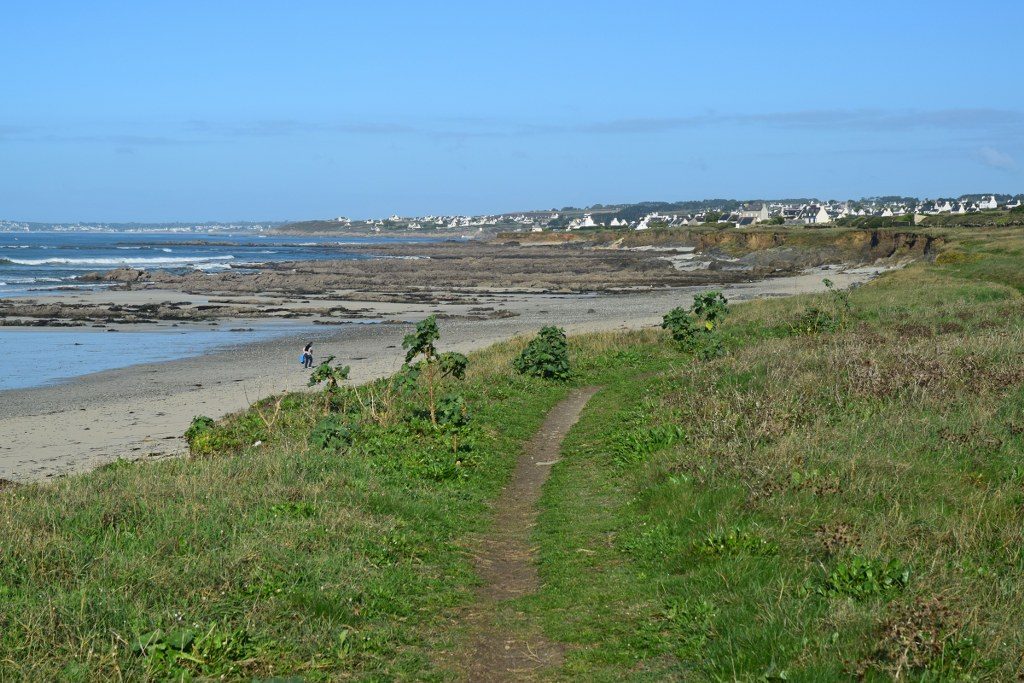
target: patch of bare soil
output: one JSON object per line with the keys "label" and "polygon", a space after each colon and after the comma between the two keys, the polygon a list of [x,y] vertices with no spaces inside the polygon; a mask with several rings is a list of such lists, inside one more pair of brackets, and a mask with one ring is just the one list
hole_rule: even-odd
{"label": "patch of bare soil", "polygon": [[460,670],[467,681],[512,681],[529,680],[544,670],[562,663],[562,646],[546,639],[538,630],[522,628],[522,614],[516,611],[509,601],[538,591],[540,586],[535,550],[529,543],[538,513],[536,505],[552,465],[559,460],[562,442],[591,397],[599,390],[595,386],[576,390],[552,409],[538,432],[526,446],[517,463],[512,481],[495,503],[493,528],[475,543],[473,549],[476,568],[483,581],[477,592],[477,602],[464,618],[469,631],[468,643],[460,659]]}

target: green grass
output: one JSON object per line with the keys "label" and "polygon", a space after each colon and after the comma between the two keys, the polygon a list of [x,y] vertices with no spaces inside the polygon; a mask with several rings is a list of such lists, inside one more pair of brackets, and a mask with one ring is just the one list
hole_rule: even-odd
{"label": "green grass", "polygon": [[[306,447],[306,437],[322,404],[303,397],[288,398],[273,429],[267,429],[254,410],[228,420],[220,443],[229,450],[213,457],[146,464],[117,463],[46,486],[23,487],[0,493],[0,680],[61,680],[162,679],[196,676],[243,678],[300,675],[311,681],[353,676],[433,678],[439,675],[430,653],[447,647],[444,625],[450,609],[467,601],[474,577],[459,540],[486,522],[486,503],[504,484],[521,443],[532,435],[549,407],[565,392],[564,387],[481,369],[467,380],[464,393],[476,411],[474,427],[462,435],[458,458],[467,463],[457,471],[427,466],[453,456],[449,435],[430,436],[400,426],[366,426],[366,436],[345,453],[331,454]],[[202,644],[181,657],[162,641],[185,632]],[[139,653],[138,643],[158,630],[157,647]],[[474,359],[486,369],[489,355],[511,356],[504,347]],[[254,447],[243,436],[254,430],[265,445]]]}
{"label": "green grass", "polygon": [[473,420],[458,431],[435,432],[416,416],[419,399],[393,399],[378,382],[374,409],[348,410],[358,427],[343,453],[326,453],[306,444],[323,403],[306,395],[266,402],[217,426],[210,457],[140,464],[119,463],[49,485],[0,491],[0,680],[59,680],[301,677],[305,680],[449,679],[467,635],[458,620],[476,582],[465,546],[488,522],[488,504],[506,482],[520,447],[571,385],[602,385],[567,440],[543,496],[536,535],[543,589],[514,603],[522,627],[567,645],[566,660],[555,676],[566,680],[955,680],[1015,678],[1024,648],[1024,300],[1019,263],[1024,238],[1011,231],[944,231],[941,258],[893,272],[851,293],[852,313],[836,331],[807,332],[799,325],[808,307],[828,307],[824,297],[807,296],[737,305],[721,328],[727,356],[704,362],[679,352],[660,329],[569,338],[574,377],[565,385],[517,376],[510,368],[523,339],[474,355],[462,390]]}
{"label": "green grass", "polygon": [[[729,328],[731,356],[717,361],[680,363],[638,382],[613,383],[598,395],[571,438],[546,490],[540,532],[544,593],[523,603],[551,637],[572,647],[563,673],[593,680],[660,680],[670,677],[703,680],[828,680],[863,677],[927,679],[1014,678],[1024,646],[1024,585],[1020,578],[1024,462],[1024,300],[1011,285],[1012,257],[958,244],[978,265],[975,271],[945,265],[913,266],[853,292],[855,319],[835,334],[789,336],[785,322],[819,297],[757,302],[737,308]],[[680,427],[686,438],[622,459],[623,435],[664,425]]]}

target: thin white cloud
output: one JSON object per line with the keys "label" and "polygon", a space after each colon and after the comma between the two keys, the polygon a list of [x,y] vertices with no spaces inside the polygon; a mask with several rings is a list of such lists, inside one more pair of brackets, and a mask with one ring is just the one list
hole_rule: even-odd
{"label": "thin white cloud", "polygon": [[1018,166],[1016,161],[1013,157],[1006,153],[989,146],[983,146],[978,151],[978,159],[984,164],[993,168],[1004,170],[1015,170]]}
{"label": "thin white cloud", "polygon": [[[389,117],[362,119],[323,120],[281,119],[222,122],[190,120],[177,123],[147,124],[142,122],[110,124],[89,130],[70,126],[50,130],[0,122],[0,140],[59,142],[92,142],[126,144],[134,146],[213,142],[235,139],[308,136],[420,136],[437,140],[481,138],[521,138],[539,136],[587,135],[614,136],[654,134],[682,130],[698,130],[716,127],[736,127],[806,131],[906,132],[916,130],[938,130],[956,133],[965,147],[974,138],[979,146],[996,135],[1005,140],[1018,141],[1024,126],[1024,111],[1011,109],[960,108],[956,109],[830,109],[753,113],[706,112],[677,116],[658,116],[566,122],[544,122],[497,118],[472,118],[460,117],[402,121]],[[976,154],[983,163],[998,168],[1016,168],[1016,162],[1005,153],[983,145]]]}

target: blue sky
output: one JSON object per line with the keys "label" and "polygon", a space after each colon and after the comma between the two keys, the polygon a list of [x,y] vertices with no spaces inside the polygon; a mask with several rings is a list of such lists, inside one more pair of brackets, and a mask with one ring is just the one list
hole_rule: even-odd
{"label": "blue sky", "polygon": [[944,195],[1024,191],[1024,41],[1019,40],[1024,3],[1012,2],[869,2],[389,2],[8,2],[3,11],[0,82],[0,217],[27,220],[224,220],[500,211],[647,200],[810,196],[846,198],[884,194]]}

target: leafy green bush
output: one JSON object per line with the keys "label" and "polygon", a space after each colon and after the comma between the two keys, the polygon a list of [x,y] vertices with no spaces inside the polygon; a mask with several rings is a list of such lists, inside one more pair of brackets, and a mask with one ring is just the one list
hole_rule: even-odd
{"label": "leafy green bush", "polygon": [[661,328],[668,330],[674,341],[681,350],[694,354],[702,360],[708,360],[725,355],[725,347],[716,331],[728,313],[728,301],[721,292],[709,291],[697,295],[690,309],[677,307],[664,316]]}
{"label": "leafy green bush", "polygon": [[188,444],[191,453],[194,455],[198,454],[196,451],[201,441],[207,440],[203,436],[209,433],[215,425],[215,420],[206,416],[195,416],[183,436]]}
{"label": "leafy green bush", "polygon": [[[402,347],[407,350],[405,361],[405,368],[401,376],[401,381],[411,387],[416,385],[421,377],[424,378],[428,394],[428,406],[431,425],[438,426],[436,393],[439,381],[446,377],[464,379],[469,360],[462,353],[450,352],[438,353],[435,343],[440,337],[436,316],[432,315],[417,324],[414,331],[403,338]],[[412,362],[418,357],[422,358],[417,363]]]}
{"label": "leafy green bush", "polygon": [[564,329],[553,326],[546,326],[541,329],[535,338],[531,340],[523,351],[513,362],[513,367],[521,374],[548,379],[552,379],[564,381],[570,378],[570,368],[567,339]]}
{"label": "leafy green bush", "polygon": [[685,350],[691,350],[696,346],[699,330],[695,317],[686,309],[682,307],[676,307],[664,316],[661,328],[668,330],[676,344]]}
{"label": "leafy green bush", "polygon": [[704,320],[708,330],[712,329],[725,319],[728,313],[728,303],[726,298],[721,292],[715,291],[709,291],[697,295],[694,299],[692,310],[693,314]]}
{"label": "leafy green bush", "polygon": [[337,452],[351,444],[355,430],[343,415],[337,414],[330,414],[318,422],[310,433],[308,441],[311,446],[330,452]]}
{"label": "leafy green bush", "polygon": [[818,590],[820,594],[831,596],[846,596],[861,600],[882,595],[889,592],[904,589],[909,582],[910,572],[899,561],[894,560],[884,563],[859,557],[855,557],[849,561],[838,564],[825,578]]}
{"label": "leafy green bush", "polygon": [[471,415],[468,406],[462,396],[457,394],[450,394],[440,398],[437,404],[436,418],[439,425],[453,427],[462,427],[470,423]]}
{"label": "leafy green bush", "polygon": [[189,447],[190,456],[208,456],[221,453],[238,451],[245,446],[265,438],[264,424],[258,422],[258,416],[248,413],[241,416],[219,423],[206,416],[195,417],[184,435]]}

